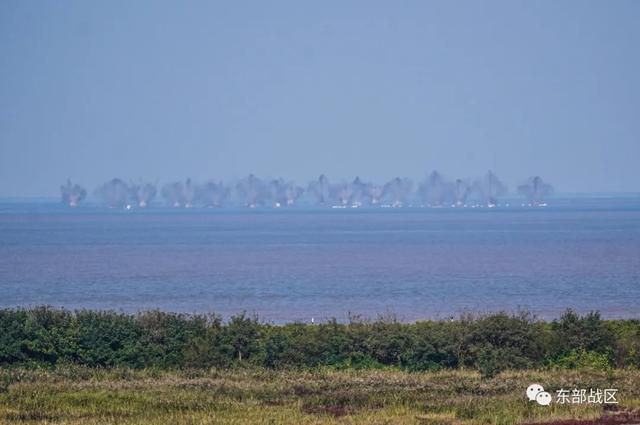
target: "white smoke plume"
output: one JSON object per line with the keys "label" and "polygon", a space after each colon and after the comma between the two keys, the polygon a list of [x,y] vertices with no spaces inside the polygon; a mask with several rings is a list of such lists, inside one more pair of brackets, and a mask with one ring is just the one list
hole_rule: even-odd
{"label": "white smoke plume", "polygon": [[118,178],[114,178],[98,188],[97,193],[106,205],[111,208],[124,208],[128,206],[130,207],[129,201],[130,195],[129,197],[130,192],[126,183],[122,180]]}
{"label": "white smoke plume", "polygon": [[351,184],[351,196],[350,203],[352,207],[359,207],[363,205],[363,200],[365,196],[368,185],[362,182],[360,178],[357,176]]}
{"label": "white smoke plume", "polygon": [[322,205],[327,205],[330,201],[330,185],[329,181],[326,176],[322,173],[317,180],[310,183],[308,187],[308,192],[315,196],[317,204]]}
{"label": "white smoke plume", "polygon": [[183,182],[179,181],[171,183],[165,184],[162,189],[162,195],[168,205],[175,207],[179,207],[190,208],[194,206],[194,202],[196,198],[196,188],[193,182],[188,178]]}
{"label": "white smoke plume", "polygon": [[345,207],[349,205],[353,195],[353,186],[349,183],[338,183],[332,185],[330,190],[331,196],[336,201],[338,206]]}
{"label": "white smoke plume", "polygon": [[269,195],[267,187],[262,180],[252,174],[249,175],[249,176],[243,179],[236,185],[236,189],[243,201],[244,205],[250,208],[253,208],[264,205]]}
{"label": "white smoke plume", "polygon": [[529,206],[537,206],[544,205],[544,198],[553,192],[553,187],[549,184],[544,182],[540,176],[536,176],[534,177],[530,177],[526,183],[518,187],[518,193],[525,197]]}
{"label": "white smoke plume", "polygon": [[456,179],[454,186],[454,206],[458,207],[467,206],[467,198],[471,190],[471,188],[468,182],[462,179]]}
{"label": "white smoke plume", "polygon": [[420,185],[418,191],[421,198],[425,205],[432,207],[442,207],[449,203],[452,198],[453,190],[452,185],[446,182],[440,173],[433,171]]}
{"label": "white smoke plume", "polygon": [[277,208],[285,206],[292,206],[303,193],[304,189],[295,185],[293,181],[287,182],[281,179],[272,180],[269,186],[270,198],[273,207]]}
{"label": "white smoke plume", "polygon": [[335,206],[342,207],[354,207],[352,208],[362,207],[364,198],[367,194],[368,185],[362,182],[360,178],[356,177],[351,183],[339,183],[330,186],[330,194]]}
{"label": "white smoke plume", "polygon": [[498,205],[498,198],[507,192],[507,188],[491,170],[481,179],[479,179],[474,182],[473,189],[478,195],[484,204],[489,207],[494,207]]}
{"label": "white smoke plume", "polygon": [[207,182],[198,188],[199,195],[198,197],[203,204],[207,207],[221,207],[229,195],[230,191],[229,187],[225,186],[223,182]]}
{"label": "white smoke plume", "polygon": [[366,187],[366,193],[369,199],[369,204],[375,206],[380,205],[383,199],[384,193],[384,187],[380,185],[369,183]]}
{"label": "white smoke plume", "polygon": [[148,206],[154,199],[156,195],[157,191],[156,184],[148,183],[144,183],[134,184],[132,183],[129,187],[129,195],[132,202],[140,208],[144,208]]}
{"label": "white smoke plume", "polygon": [[65,184],[60,186],[61,195],[61,199],[64,204],[70,207],[77,207],[81,201],[85,200],[86,194],[86,190],[78,184],[73,184],[69,178]]}
{"label": "white smoke plume", "polygon": [[393,207],[401,207],[407,204],[413,189],[413,184],[410,179],[397,177],[384,184],[384,191],[383,198]]}

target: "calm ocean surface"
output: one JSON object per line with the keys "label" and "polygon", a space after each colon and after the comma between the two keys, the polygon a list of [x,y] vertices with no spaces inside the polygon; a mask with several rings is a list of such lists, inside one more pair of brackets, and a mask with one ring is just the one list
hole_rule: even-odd
{"label": "calm ocean surface", "polygon": [[523,308],[549,320],[569,307],[581,311],[598,310],[606,317],[640,317],[640,199],[616,200],[575,200],[539,209],[518,208],[470,210],[441,209],[248,211],[244,210],[176,210],[116,211],[87,207],[70,210],[52,203],[0,203],[0,307],[29,306],[45,304],[70,308],[114,309],[130,312],[156,308],[182,312],[214,312],[226,316],[245,311],[274,322],[322,320],[332,316],[344,321],[350,313],[374,318],[380,314],[395,314],[399,319],[442,318],[466,312],[516,311]]}

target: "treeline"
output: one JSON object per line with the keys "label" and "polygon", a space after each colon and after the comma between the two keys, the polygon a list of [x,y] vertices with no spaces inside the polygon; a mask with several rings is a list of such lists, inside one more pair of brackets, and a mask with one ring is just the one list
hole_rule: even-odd
{"label": "treeline", "polygon": [[551,368],[591,368],[603,369],[640,367],[640,320],[603,320],[597,312],[581,316],[570,310],[553,322],[540,321],[527,314],[496,314],[480,317],[465,317],[452,321],[427,321],[404,323],[388,319],[370,321],[354,318],[347,323],[330,322],[319,324],[294,323],[281,326],[263,323],[242,313],[225,322],[216,315],[185,315],[155,311],[132,315],[121,313],[83,310],[74,312],[44,307],[29,309],[0,309],[0,366],[49,365],[73,363],[94,367],[173,368],[225,368],[245,365],[277,369],[328,366],[340,368],[396,367],[411,371],[435,370],[449,368],[474,368],[487,377],[506,369]]}

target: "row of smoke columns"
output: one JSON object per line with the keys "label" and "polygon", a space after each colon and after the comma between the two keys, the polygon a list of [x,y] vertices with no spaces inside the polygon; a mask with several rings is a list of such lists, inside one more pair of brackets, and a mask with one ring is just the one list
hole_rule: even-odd
{"label": "row of smoke columns", "polygon": [[[351,182],[331,183],[324,174],[304,188],[284,179],[264,180],[252,174],[233,184],[211,181],[199,185],[190,179],[164,184],[158,192],[158,183],[128,183],[118,178],[112,179],[95,190],[95,195],[109,208],[144,208],[150,205],[160,196],[167,206],[187,208],[196,206],[219,207],[230,204],[239,204],[250,208],[261,207],[289,207],[297,204],[303,195],[309,196],[313,204],[338,208],[355,208],[363,206],[396,207],[411,206],[415,200],[420,207],[497,207],[501,196],[507,195],[507,188],[492,171],[473,181],[462,179],[448,181],[439,173],[435,171],[416,186],[410,179],[397,177],[382,185],[366,182],[357,177]],[[535,175],[517,188],[517,192],[523,199],[523,206],[546,206],[545,198],[553,192],[552,186]],[[62,203],[75,208],[86,198],[87,192],[83,187],[68,180],[61,188]]]}

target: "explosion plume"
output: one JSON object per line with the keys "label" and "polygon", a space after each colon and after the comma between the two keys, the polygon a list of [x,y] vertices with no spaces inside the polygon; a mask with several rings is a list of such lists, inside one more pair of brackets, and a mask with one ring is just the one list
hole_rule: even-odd
{"label": "explosion plume", "polygon": [[427,178],[426,180],[422,182],[418,190],[420,196],[427,206],[436,207],[443,207],[451,197],[452,190],[451,185],[446,183],[443,177],[437,171],[433,171]]}
{"label": "explosion plume", "polygon": [[181,181],[165,184],[162,189],[162,194],[167,204],[176,207],[181,207],[190,208],[194,205],[194,201],[196,197],[196,188],[192,181],[188,177],[183,184]]}
{"label": "explosion plume", "polygon": [[328,203],[330,199],[330,184],[326,176],[322,173],[317,180],[310,183],[308,187],[308,192],[315,196],[316,200],[319,205],[324,205]]}
{"label": "explosion plume", "polygon": [[371,183],[366,185],[366,193],[369,199],[369,203],[372,205],[380,205],[382,201],[384,194],[384,187],[376,184]]}
{"label": "explosion plume", "polygon": [[271,182],[269,187],[270,191],[270,198],[272,201],[274,207],[277,208],[284,206],[292,206],[302,194],[305,190],[300,187],[295,185],[292,181],[286,182],[282,179],[276,179]]}
{"label": "explosion plume", "polygon": [[73,184],[69,178],[65,184],[60,186],[61,196],[62,202],[70,207],[77,207],[82,200],[86,197],[86,190],[78,184]]}
{"label": "explosion plume", "polygon": [[454,206],[459,207],[466,206],[466,201],[469,194],[471,188],[467,181],[460,179],[456,179],[454,186],[454,202],[455,200]]}
{"label": "explosion plume", "polygon": [[384,199],[386,199],[392,207],[402,207],[406,204],[411,194],[413,188],[413,184],[410,179],[404,178],[396,177],[384,185]]}
{"label": "explosion plume", "polygon": [[506,193],[507,189],[506,187],[490,169],[483,178],[475,181],[473,189],[481,198],[484,204],[489,207],[494,207],[498,205],[498,197]]}
{"label": "explosion plume", "polygon": [[135,203],[138,207],[143,208],[147,207],[153,200],[155,198],[157,190],[155,184],[147,183],[142,183],[138,184],[131,184],[129,188],[129,193],[131,201]]}
{"label": "explosion plume", "polygon": [[363,199],[367,188],[367,184],[363,183],[359,177],[356,177],[351,184],[351,197],[350,202],[352,207],[359,207],[363,205]]}
{"label": "explosion plume", "polygon": [[351,183],[339,183],[332,186],[331,190],[332,198],[336,199],[338,206],[344,207],[348,206],[353,195],[353,189]]}
{"label": "explosion plume", "polygon": [[230,191],[230,189],[221,182],[216,183],[214,182],[207,182],[199,188],[199,198],[206,207],[221,207],[228,196]]}
{"label": "explosion plume", "polygon": [[118,178],[114,178],[107,182],[100,187],[97,192],[104,202],[110,208],[119,208],[130,207],[129,200],[129,189],[126,183],[122,180]]}
{"label": "explosion plume", "polygon": [[533,206],[538,206],[545,205],[544,198],[553,192],[553,187],[549,184],[544,182],[540,176],[536,176],[528,179],[526,183],[518,187],[518,193],[526,197],[528,205]]}
{"label": "explosion plume", "polygon": [[244,205],[250,208],[254,208],[258,206],[264,205],[264,204],[268,194],[268,190],[262,180],[251,174],[249,176],[243,179],[236,185],[236,189],[243,200]]}

